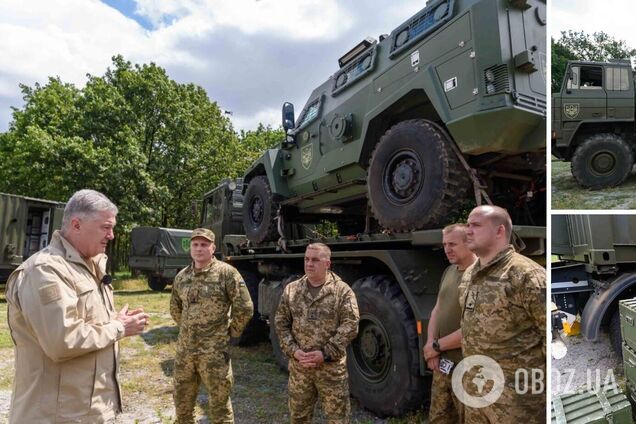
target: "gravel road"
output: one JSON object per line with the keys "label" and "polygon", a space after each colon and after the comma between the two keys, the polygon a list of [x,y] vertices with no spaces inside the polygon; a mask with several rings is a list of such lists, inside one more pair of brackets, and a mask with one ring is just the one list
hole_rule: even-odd
{"label": "gravel road", "polygon": [[624,383],[624,374],[622,361],[612,349],[607,331],[601,331],[598,342],[589,342],[582,336],[568,337],[562,336],[568,349],[566,356],[559,360],[552,358],[551,363],[552,367],[551,378],[552,396],[567,392],[571,392],[587,386],[594,387],[597,381],[603,384],[614,378],[618,384]]}

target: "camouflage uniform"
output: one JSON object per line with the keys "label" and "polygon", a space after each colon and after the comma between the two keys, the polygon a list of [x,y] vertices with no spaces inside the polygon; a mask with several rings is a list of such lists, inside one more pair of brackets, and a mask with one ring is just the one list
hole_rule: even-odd
{"label": "camouflage uniform", "polygon": [[[479,260],[465,271],[460,286],[460,305],[462,309],[462,347],[464,359],[474,355],[489,356],[501,366],[506,381],[502,394],[494,404],[481,408],[465,407],[465,422],[469,424],[476,423],[500,423],[522,421],[528,423],[545,423],[546,391],[533,395],[530,390],[524,394],[517,393],[515,386],[515,372],[519,369],[527,369],[529,381],[533,369],[541,371],[545,390],[546,349],[545,270],[533,261],[515,252],[512,246],[508,246],[488,264],[482,267]],[[469,395],[480,396],[475,385],[463,385]],[[521,377],[518,389],[527,389]],[[463,377],[472,375],[470,370]]]}
{"label": "camouflage uniform", "polygon": [[[438,295],[438,311],[437,315],[438,329],[437,337],[441,338],[452,333],[460,328],[461,310],[459,304],[458,288],[464,271],[459,269],[456,265],[451,265],[444,271]],[[463,405],[454,394],[452,388],[452,374],[445,374],[438,370],[433,370],[433,379],[431,389],[431,402],[429,412],[429,424],[457,424],[463,422]],[[440,357],[450,360],[456,365],[462,360],[461,348],[442,352]]]}
{"label": "camouflage uniform", "polygon": [[230,265],[213,258],[212,262],[200,271],[194,271],[193,265],[188,266],[176,276],[173,286],[170,308],[171,315],[180,328],[177,344],[174,371],[175,390],[174,395],[177,423],[194,423],[193,412],[201,381],[208,391],[209,419],[211,423],[233,423],[234,419],[230,397],[233,380],[231,365],[228,349],[229,337],[238,337],[252,316],[253,306],[248,290],[239,272]]}
{"label": "camouflage uniform", "polygon": [[[348,423],[350,418],[350,408],[347,371],[346,366],[346,347],[357,336],[359,315],[356,298],[351,288],[332,272],[329,272],[325,282],[316,298],[312,297],[307,287],[309,283],[306,276],[289,284],[284,291],[275,318],[276,329],[282,350],[289,358],[289,399],[290,419],[291,423],[311,423],[316,401],[319,395],[326,418],[329,423]],[[331,359],[316,368],[304,368],[294,359],[293,354],[299,349],[305,352],[321,350]]]}

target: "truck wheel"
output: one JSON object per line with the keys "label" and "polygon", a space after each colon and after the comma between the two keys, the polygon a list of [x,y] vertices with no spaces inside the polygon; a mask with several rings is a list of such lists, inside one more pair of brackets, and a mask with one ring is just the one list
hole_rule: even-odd
{"label": "truck wheel", "polygon": [[248,323],[240,337],[231,339],[232,344],[242,346],[249,346],[268,340],[268,328],[266,323],[261,319],[258,310],[258,286],[260,282],[260,279],[258,274],[251,271],[243,270],[239,270],[249,291],[251,299],[254,305],[254,312],[252,317]]}
{"label": "truck wheel", "polygon": [[257,243],[274,240],[278,237],[275,219],[278,207],[278,204],[274,202],[270,186],[266,176],[257,176],[250,181],[244,197],[243,210],[243,225],[247,238],[251,241]]}
{"label": "truck wheel", "polygon": [[622,337],[620,323],[620,316],[618,308],[612,316],[610,321],[609,330],[610,342],[616,354],[618,355],[619,359],[622,359]]}
{"label": "truck wheel", "polygon": [[434,123],[423,119],[403,121],[393,126],[382,136],[372,155],[368,172],[368,197],[373,215],[384,228],[396,231],[410,231],[439,225],[467,199],[467,191],[470,186],[470,180],[451,147],[452,142],[443,129]]}
{"label": "truck wheel", "polygon": [[381,417],[401,415],[408,411],[421,407],[427,397],[427,389],[431,384],[426,384],[419,371],[420,355],[415,321],[411,310],[397,283],[387,276],[369,276],[356,281],[352,287],[356,295],[360,312],[359,334],[348,348],[348,366],[351,392],[363,406]]}
{"label": "truck wheel", "polygon": [[571,172],[578,183],[585,188],[598,189],[616,186],[624,182],[630,173],[634,163],[632,150],[628,144],[619,137],[613,134],[605,133],[589,136],[575,151],[571,163]]}
{"label": "truck wheel", "polygon": [[163,291],[166,287],[169,281],[158,276],[149,276],[148,279],[148,284],[150,288],[154,291],[158,291],[159,292]]}

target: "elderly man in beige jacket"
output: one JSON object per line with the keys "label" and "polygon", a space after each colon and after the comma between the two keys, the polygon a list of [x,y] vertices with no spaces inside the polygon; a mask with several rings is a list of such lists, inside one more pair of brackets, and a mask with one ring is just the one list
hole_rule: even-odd
{"label": "elderly man in beige jacket", "polygon": [[117,379],[118,365],[118,352],[117,341],[124,337],[141,334],[149,317],[140,309],[129,311],[126,305],[119,313],[115,312],[110,277],[105,274],[106,257],[104,253],[109,240],[113,239],[113,229],[116,223],[117,207],[101,193],[91,190],[80,190],[73,195],[66,205],[61,230],[54,233],[50,245],[27,260],[9,277],[6,290],[10,331],[15,345],[15,375],[10,413],[10,423],[95,423],[114,422],[115,414],[121,411],[121,395]]}

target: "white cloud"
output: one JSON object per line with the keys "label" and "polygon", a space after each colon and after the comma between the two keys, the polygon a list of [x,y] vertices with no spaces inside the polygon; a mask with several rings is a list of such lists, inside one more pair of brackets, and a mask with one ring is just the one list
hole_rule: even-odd
{"label": "white cloud", "polygon": [[259,123],[263,123],[265,125],[269,125],[276,130],[281,124],[281,109],[268,108],[260,111],[253,115],[242,115],[233,113],[233,114],[230,118],[235,129],[255,129]]}
{"label": "white cloud", "polygon": [[137,0],[137,14],[155,24],[154,30],[146,30],[133,19],[96,0],[38,0],[20,1],[0,0],[0,131],[7,130],[11,106],[23,106],[18,84],[46,83],[48,76],[56,76],[81,88],[85,83],[87,74],[102,75],[111,63],[111,56],[119,54],[134,63],[154,62],[166,69],[169,76],[179,82],[199,84],[207,91],[210,98],[235,113],[232,119],[236,129],[253,129],[261,122],[277,128],[280,124],[280,107],[284,101],[293,101],[299,113],[311,91],[337,70],[336,59],[364,38],[389,32],[423,6],[422,0],[395,0],[388,5],[385,0],[366,0],[363,8],[358,0],[178,0]]}
{"label": "white cloud", "polygon": [[636,3],[632,0],[616,0],[600,3],[595,0],[553,0],[551,10],[551,36],[556,39],[560,38],[560,33],[567,30],[584,31],[589,34],[602,31],[617,39],[626,41],[631,48],[636,48],[636,33],[634,29],[634,18],[636,14]]}
{"label": "white cloud", "polygon": [[211,32],[221,27],[238,29],[242,33],[251,35],[261,33],[274,34],[282,37],[300,40],[305,39],[325,39],[334,38],[349,28],[351,19],[347,11],[339,7],[335,0],[305,0],[301,2],[293,0],[237,0],[229,1],[219,0],[174,2],[169,0],[138,0],[137,13],[146,17],[158,28],[172,25],[181,26],[199,33],[207,31]]}

